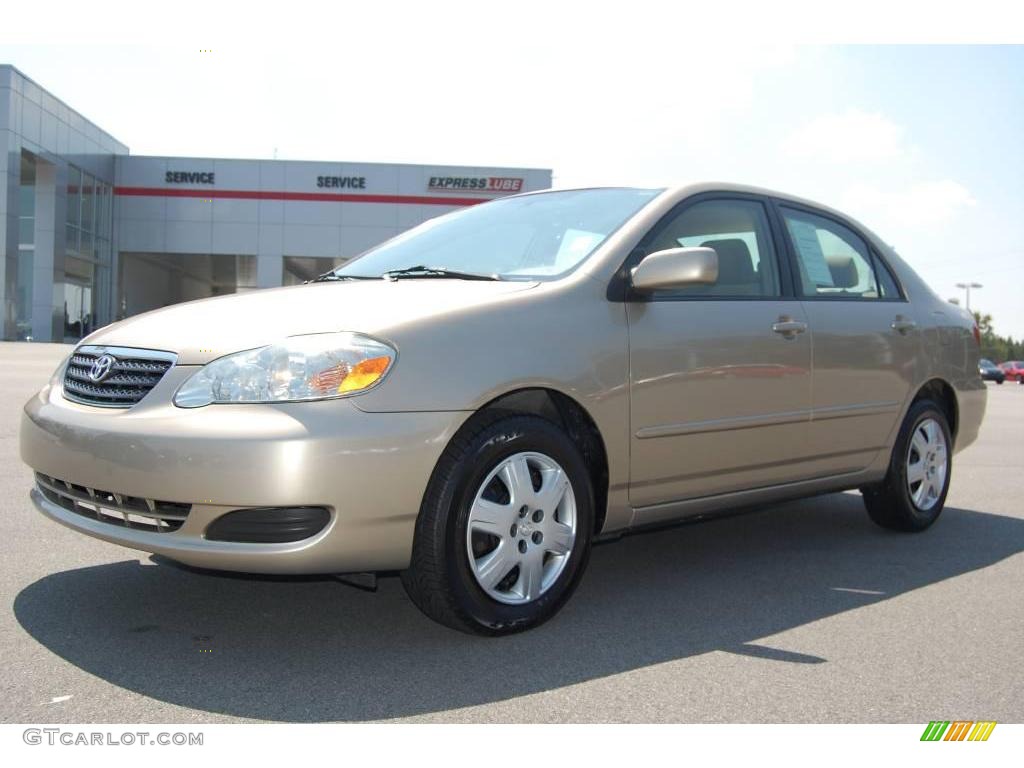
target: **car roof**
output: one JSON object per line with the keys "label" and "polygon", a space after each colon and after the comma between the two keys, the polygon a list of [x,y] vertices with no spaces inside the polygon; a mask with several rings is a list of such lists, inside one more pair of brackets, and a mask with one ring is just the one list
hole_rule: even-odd
{"label": "car roof", "polygon": [[705,192],[732,192],[750,194],[775,198],[781,201],[810,207],[847,221],[884,243],[873,231],[848,213],[812,199],[773,189],[751,185],[727,182],[713,181],[701,181],[671,188],[671,191],[680,197],[684,197]]}
{"label": "car roof", "polygon": [[556,188],[525,193],[527,195],[533,195],[564,191],[580,191],[588,189],[617,189],[660,190],[660,194],[655,199],[669,198],[675,200],[680,200],[693,195],[710,192],[738,193],[771,197],[782,201],[810,207],[832,215],[853,225],[876,240],[878,244],[885,244],[884,240],[868,227],[847,213],[811,199],[768,188],[732,182],[707,180],[687,183],[668,187],[615,185],[601,186]]}

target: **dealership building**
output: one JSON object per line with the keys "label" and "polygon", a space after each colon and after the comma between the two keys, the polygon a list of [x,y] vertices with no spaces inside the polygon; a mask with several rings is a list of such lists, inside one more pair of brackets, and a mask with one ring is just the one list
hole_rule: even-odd
{"label": "dealership building", "polygon": [[0,179],[0,258],[0,337],[7,340],[75,341],[100,326],[131,315],[181,301],[304,282],[380,242],[437,215],[507,194],[549,188],[552,171],[543,169],[388,164],[333,161],[324,162],[132,156],[129,148],[9,65],[0,65]]}

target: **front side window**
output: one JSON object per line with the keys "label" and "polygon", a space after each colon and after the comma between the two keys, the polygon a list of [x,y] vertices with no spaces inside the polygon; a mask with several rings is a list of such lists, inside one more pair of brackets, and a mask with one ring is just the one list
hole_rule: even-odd
{"label": "front side window", "polygon": [[655,197],[661,190],[624,188],[561,191],[506,198],[462,210],[433,219],[398,236],[348,262],[334,272],[337,276],[378,277],[390,272],[419,266],[523,280],[550,280],[565,274],[583,261],[615,231]]}
{"label": "front side window", "polygon": [[[783,218],[797,257],[798,281],[803,297],[820,296],[842,298],[867,299],[890,298],[879,291],[872,255],[864,241],[848,228],[830,219],[801,211],[782,208]],[[887,294],[893,292],[898,298],[898,291],[892,278],[887,275]]]}
{"label": "front side window", "polygon": [[780,295],[778,267],[764,205],[755,201],[722,199],[705,201],[690,205],[655,229],[653,238],[645,248],[647,253],[679,247],[711,247],[718,255],[718,279],[715,284],[690,286],[658,293],[672,296],[739,297],[776,297]]}

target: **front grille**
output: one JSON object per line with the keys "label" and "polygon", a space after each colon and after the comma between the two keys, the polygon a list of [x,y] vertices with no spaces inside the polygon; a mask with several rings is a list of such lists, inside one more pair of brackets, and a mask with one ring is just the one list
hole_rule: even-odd
{"label": "front grille", "polygon": [[[64,396],[71,400],[91,405],[125,408],[136,404],[158,383],[175,362],[175,355],[164,351],[98,346],[83,346],[76,350],[69,361],[63,379]],[[92,376],[97,361],[101,361],[100,376]]]}
{"label": "front grille", "polygon": [[45,498],[69,511],[97,521],[127,528],[163,533],[176,531],[181,527],[191,510],[190,504],[147,499],[78,485],[37,472],[35,476],[38,489]]}

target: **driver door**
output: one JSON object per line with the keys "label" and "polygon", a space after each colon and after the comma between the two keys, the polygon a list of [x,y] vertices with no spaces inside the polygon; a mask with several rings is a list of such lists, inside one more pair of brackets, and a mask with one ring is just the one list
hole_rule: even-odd
{"label": "driver door", "polygon": [[765,203],[756,196],[705,196],[685,201],[656,225],[639,248],[646,253],[683,246],[711,246],[719,256],[718,282],[633,296],[627,304],[630,345],[631,474],[630,499],[634,508],[784,483],[803,478],[811,400],[811,331],[801,304],[791,293],[787,266],[780,257]]}

